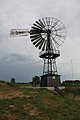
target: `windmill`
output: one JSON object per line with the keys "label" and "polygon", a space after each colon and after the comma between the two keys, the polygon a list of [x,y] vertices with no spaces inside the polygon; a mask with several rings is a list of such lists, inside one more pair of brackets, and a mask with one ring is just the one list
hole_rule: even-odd
{"label": "windmill", "polygon": [[43,59],[44,63],[43,68],[43,75],[41,77],[41,86],[46,86],[44,87],[48,86],[50,87],[55,86],[59,86],[60,84],[60,75],[58,74],[56,62],[56,57],[57,59],[60,55],[59,46],[61,46],[65,39],[66,35],[66,31],[65,27],[61,21],[55,18],[51,17],[46,17],[41,19],[40,19],[34,23],[33,24],[30,30],[26,29],[11,29],[10,34],[10,36],[28,36],[28,34],[30,34],[30,38],[32,43],[33,43],[33,45],[39,49],[40,49],[39,57]]}

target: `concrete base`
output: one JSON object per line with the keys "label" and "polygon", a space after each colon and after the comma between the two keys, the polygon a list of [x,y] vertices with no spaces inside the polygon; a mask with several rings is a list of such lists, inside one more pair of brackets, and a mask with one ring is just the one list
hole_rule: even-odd
{"label": "concrete base", "polygon": [[60,79],[60,75],[52,74],[47,74],[42,76],[41,77],[41,81],[40,86],[43,87],[49,87],[60,86],[61,84]]}

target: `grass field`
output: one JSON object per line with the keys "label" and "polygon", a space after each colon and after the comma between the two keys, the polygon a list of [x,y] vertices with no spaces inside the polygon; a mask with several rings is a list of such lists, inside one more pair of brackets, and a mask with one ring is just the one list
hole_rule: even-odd
{"label": "grass field", "polygon": [[66,96],[67,97],[63,97],[59,95],[59,94],[54,91],[50,91],[46,89],[42,88],[38,89],[28,88],[27,89],[25,88],[23,89],[15,87],[16,86],[12,87],[11,86],[4,84],[6,83],[0,83],[0,120],[80,120],[80,87],[69,87],[65,88]]}

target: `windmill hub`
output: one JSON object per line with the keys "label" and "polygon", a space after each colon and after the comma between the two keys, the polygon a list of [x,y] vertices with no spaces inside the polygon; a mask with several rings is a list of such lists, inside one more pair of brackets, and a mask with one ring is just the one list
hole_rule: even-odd
{"label": "windmill hub", "polygon": [[46,31],[49,36],[51,34],[51,30],[47,29]]}

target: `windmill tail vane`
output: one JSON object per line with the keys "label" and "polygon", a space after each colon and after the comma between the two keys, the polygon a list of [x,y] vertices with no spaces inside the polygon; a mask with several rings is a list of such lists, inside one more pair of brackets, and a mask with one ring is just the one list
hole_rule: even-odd
{"label": "windmill tail vane", "polygon": [[11,29],[10,32],[10,37],[19,37],[24,36],[28,36],[29,34],[30,33],[28,29]]}

